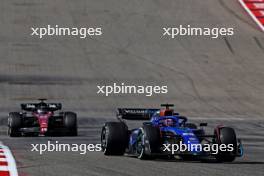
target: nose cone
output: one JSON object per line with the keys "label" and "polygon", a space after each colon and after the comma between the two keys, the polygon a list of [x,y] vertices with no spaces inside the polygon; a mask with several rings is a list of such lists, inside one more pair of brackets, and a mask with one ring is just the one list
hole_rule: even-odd
{"label": "nose cone", "polygon": [[200,142],[193,132],[192,130],[182,130],[184,131],[180,131],[181,135],[183,138],[183,142],[187,147],[189,152],[190,152],[195,155],[201,153],[202,151],[202,146]]}
{"label": "nose cone", "polygon": [[40,134],[45,134],[43,133],[47,132],[48,128],[48,122],[50,115],[51,114],[47,114],[43,115],[38,115],[38,120],[40,128]]}

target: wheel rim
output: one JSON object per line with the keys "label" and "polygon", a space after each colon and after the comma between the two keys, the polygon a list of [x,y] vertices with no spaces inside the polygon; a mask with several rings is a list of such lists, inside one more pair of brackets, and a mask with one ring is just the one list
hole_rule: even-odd
{"label": "wheel rim", "polygon": [[101,141],[102,149],[105,154],[107,147],[107,140],[109,132],[108,132],[107,128],[104,127],[103,131],[102,129]]}
{"label": "wheel rim", "polygon": [[11,132],[11,128],[9,126],[8,129],[7,133],[10,137]]}
{"label": "wheel rim", "polygon": [[144,153],[144,147],[142,145],[140,152],[138,156],[138,158],[142,158],[142,157]]}
{"label": "wheel rim", "polygon": [[137,150],[138,158],[142,158],[142,157],[144,153],[144,144],[143,143],[144,139],[144,135],[142,133],[140,137],[139,136],[139,141],[137,143]]}

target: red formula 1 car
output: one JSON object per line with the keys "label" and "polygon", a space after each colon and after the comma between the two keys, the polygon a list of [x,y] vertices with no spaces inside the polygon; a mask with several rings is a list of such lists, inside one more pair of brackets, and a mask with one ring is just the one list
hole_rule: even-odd
{"label": "red formula 1 car", "polygon": [[38,99],[41,101],[38,103],[33,103],[21,104],[22,112],[10,112],[8,119],[8,135],[11,137],[17,137],[25,135],[28,136],[51,136],[58,135],[77,136],[77,117],[76,113],[72,112],[65,112],[59,111],[62,107],[61,103],[45,103],[46,99]]}

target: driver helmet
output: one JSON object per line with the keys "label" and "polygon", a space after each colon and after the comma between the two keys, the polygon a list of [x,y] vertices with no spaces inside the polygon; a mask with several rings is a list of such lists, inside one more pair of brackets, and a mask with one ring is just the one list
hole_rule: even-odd
{"label": "driver helmet", "polygon": [[165,119],[164,121],[164,125],[167,126],[171,127],[176,125],[175,124],[175,123],[173,119]]}
{"label": "driver helmet", "polygon": [[48,107],[46,103],[40,103],[38,109],[37,108],[37,113],[42,114],[47,112],[48,110],[48,108],[46,107]]}
{"label": "driver helmet", "polygon": [[46,111],[42,109],[37,109],[37,113],[40,114],[45,114]]}

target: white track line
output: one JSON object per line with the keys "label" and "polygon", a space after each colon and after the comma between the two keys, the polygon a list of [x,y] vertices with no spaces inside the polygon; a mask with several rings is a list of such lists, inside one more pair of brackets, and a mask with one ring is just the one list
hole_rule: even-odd
{"label": "white track line", "polygon": [[8,166],[0,166],[0,171],[9,171],[9,175],[12,176],[18,176],[18,174],[15,160],[10,150],[7,146],[4,146],[0,141],[0,148],[1,148],[3,152],[0,153],[0,156],[5,156],[5,158],[0,158],[0,161],[6,161],[8,164]]}
{"label": "white track line", "polygon": [[6,166],[0,166],[0,171],[9,171],[8,167]]}
{"label": "white track line", "polygon": [[0,158],[0,162],[6,162],[8,160],[5,158]]}
{"label": "white track line", "polygon": [[252,12],[246,5],[244,1],[245,0],[238,0],[240,4],[241,4],[251,17],[257,24],[264,33],[264,26],[257,18]]}

